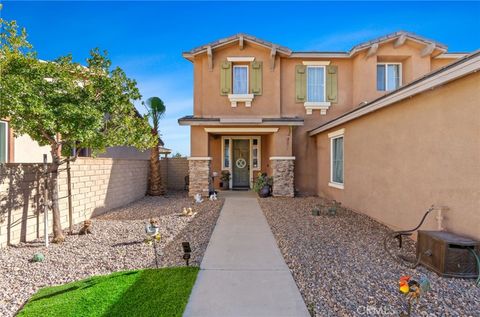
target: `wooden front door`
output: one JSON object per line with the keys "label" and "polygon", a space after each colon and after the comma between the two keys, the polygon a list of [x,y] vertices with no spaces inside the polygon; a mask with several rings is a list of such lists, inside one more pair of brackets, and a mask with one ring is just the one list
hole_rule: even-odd
{"label": "wooden front door", "polygon": [[249,188],[250,184],[250,155],[249,151],[250,147],[250,142],[246,139],[234,139],[233,142],[232,152],[233,156],[232,164],[233,172],[232,179],[232,183],[234,188]]}

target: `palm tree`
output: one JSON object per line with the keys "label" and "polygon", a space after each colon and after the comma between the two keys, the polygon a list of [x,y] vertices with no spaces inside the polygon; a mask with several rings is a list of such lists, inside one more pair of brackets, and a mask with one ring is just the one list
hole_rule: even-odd
{"label": "palm tree", "polygon": [[164,115],[166,110],[166,108],[163,102],[160,98],[156,97],[151,97],[144,103],[143,103],[146,107],[148,112],[148,116],[151,121],[153,126],[151,132],[156,141],[154,145],[151,150],[150,161],[150,173],[148,190],[148,194],[152,196],[159,196],[165,194],[165,189],[162,183],[161,178],[159,156],[159,145],[160,141],[159,126],[159,122]]}

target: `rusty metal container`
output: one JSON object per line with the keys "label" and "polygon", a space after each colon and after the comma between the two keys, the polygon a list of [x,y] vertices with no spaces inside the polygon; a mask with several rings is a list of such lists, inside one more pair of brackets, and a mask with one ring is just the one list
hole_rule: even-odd
{"label": "rusty metal container", "polygon": [[475,257],[468,249],[473,249],[478,255],[480,250],[480,242],[445,231],[418,231],[417,248],[417,259],[421,254],[420,264],[435,272],[441,276],[447,277],[474,278],[478,277],[478,269]]}

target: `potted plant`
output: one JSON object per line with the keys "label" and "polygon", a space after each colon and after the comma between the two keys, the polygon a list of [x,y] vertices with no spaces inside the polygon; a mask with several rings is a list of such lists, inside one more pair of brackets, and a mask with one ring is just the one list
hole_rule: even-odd
{"label": "potted plant", "polygon": [[268,177],[266,173],[258,173],[258,174],[253,186],[253,190],[258,193],[259,196],[263,198],[270,196],[271,192],[271,188],[273,183],[273,179],[272,177]]}
{"label": "potted plant", "polygon": [[221,177],[220,179],[222,183],[222,189],[227,190],[229,189],[229,183],[231,175],[229,171],[225,170],[221,172]]}

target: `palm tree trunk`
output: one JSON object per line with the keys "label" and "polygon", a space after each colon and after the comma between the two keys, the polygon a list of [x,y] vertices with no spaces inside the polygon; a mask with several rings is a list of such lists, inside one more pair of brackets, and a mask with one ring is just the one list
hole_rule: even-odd
{"label": "palm tree trunk", "polygon": [[[151,149],[150,160],[150,175],[149,180],[148,195],[155,196],[165,195],[165,189],[162,183],[160,168],[159,155],[158,140],[155,146]],[[154,133],[155,137],[158,139],[157,133]]]}

